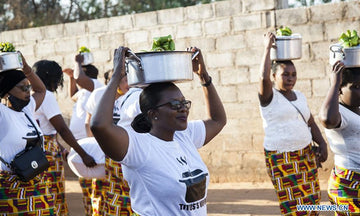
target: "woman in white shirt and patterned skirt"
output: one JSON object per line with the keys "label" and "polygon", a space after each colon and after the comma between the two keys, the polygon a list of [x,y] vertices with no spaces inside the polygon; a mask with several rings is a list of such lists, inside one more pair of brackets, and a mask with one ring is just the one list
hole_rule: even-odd
{"label": "woman in white shirt and patterned skirt", "polygon": [[325,128],[325,132],[331,148],[334,154],[334,161],[335,165],[331,173],[328,185],[328,193],[330,202],[335,205],[348,205],[349,212],[344,212],[338,211],[337,215],[354,215],[360,212],[360,158],[360,71],[360,67],[350,68],[346,68],[342,62],[337,62],[333,65],[331,77],[332,79],[331,85],[325,100],[321,108],[320,116],[321,122]]}
{"label": "woman in white shirt and patterned skirt", "polygon": [[[298,212],[296,205],[316,205],[320,203],[320,190],[315,155],[310,143],[314,141],[319,144],[320,149],[317,153],[319,157],[319,162],[324,162],[327,158],[327,146],[309,110],[305,96],[300,92],[293,89],[297,79],[296,70],[294,64],[290,61],[274,62],[273,67],[273,71],[274,87],[271,78],[271,69],[270,50],[275,39],[275,35],[271,33],[264,34],[264,42],[265,48],[260,70],[260,81],[259,92],[260,108],[265,133],[264,144],[267,171],[275,188],[279,202],[282,215],[309,215],[309,212]],[[311,212],[310,215],[316,215],[316,212]]]}
{"label": "woman in white shirt and patterned skirt", "polygon": [[66,160],[67,153],[66,149],[57,142],[57,133],[80,155],[85,165],[89,167],[95,166],[96,163],[92,156],[88,155],[77,142],[75,138],[63,119],[62,115],[54,94],[60,85],[61,87],[63,83],[63,73],[61,67],[54,61],[42,60],[35,63],[32,70],[37,74],[46,86],[46,94],[43,102],[35,114],[35,116],[44,134],[44,142],[47,159],[50,163],[50,166],[46,172],[49,187],[55,196],[55,206],[56,214],[61,215],[68,215],[68,211],[65,196],[65,185],[64,164],[64,159]]}

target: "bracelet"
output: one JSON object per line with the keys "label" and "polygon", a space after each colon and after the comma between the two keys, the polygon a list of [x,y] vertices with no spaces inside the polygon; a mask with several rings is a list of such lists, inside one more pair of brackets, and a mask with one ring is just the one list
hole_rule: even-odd
{"label": "bracelet", "polygon": [[209,80],[204,83],[201,83],[202,86],[206,87],[210,86],[210,85],[212,82],[212,78],[213,77],[209,76]]}

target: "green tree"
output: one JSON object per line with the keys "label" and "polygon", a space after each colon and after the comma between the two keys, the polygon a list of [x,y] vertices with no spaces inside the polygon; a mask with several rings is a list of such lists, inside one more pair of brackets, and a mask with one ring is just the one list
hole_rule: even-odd
{"label": "green tree", "polygon": [[114,16],[166,9],[168,8],[183,7],[199,4],[207,3],[218,0],[68,0],[67,4],[61,4],[62,0],[0,0],[0,31],[27,28],[55,24],[87,20],[95,19]]}

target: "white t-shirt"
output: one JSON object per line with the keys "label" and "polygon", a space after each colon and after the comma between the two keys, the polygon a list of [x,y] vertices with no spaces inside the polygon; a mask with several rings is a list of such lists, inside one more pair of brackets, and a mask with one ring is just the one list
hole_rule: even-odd
{"label": "white t-shirt", "polygon": [[42,131],[45,135],[52,135],[57,133],[57,132],[53,125],[50,123],[50,119],[57,115],[61,115],[61,112],[55,97],[54,93],[47,90],[46,93],[45,97],[42,104],[41,105],[35,113],[35,117]]}
{"label": "white t-shirt", "polygon": [[360,120],[360,116],[350,110],[339,104],[339,110],[341,117],[341,124],[339,128],[331,129],[325,129],[325,133],[331,149],[334,154],[335,165],[357,172],[360,172]]}
{"label": "white t-shirt", "polygon": [[[32,142],[39,139],[35,129],[31,123],[25,115],[25,112],[34,124],[42,137],[41,130],[37,124],[33,115],[35,111],[36,105],[34,98],[30,96],[30,101],[28,105],[23,108],[23,112],[19,112],[15,111],[0,103],[0,155],[6,162],[10,163],[17,153],[18,153],[25,149],[26,145],[30,142]],[[0,162],[0,171],[11,171],[4,163]]]}
{"label": "white t-shirt", "polygon": [[[77,140],[80,139],[87,137],[85,125],[86,113],[85,109],[85,105],[91,92],[85,89],[80,89],[76,94],[77,98],[78,98],[76,102],[73,107],[72,117],[71,118],[69,127],[72,132],[74,136]],[[94,84],[94,90],[104,85],[101,83],[96,79],[92,79],[92,80]]]}
{"label": "white t-shirt", "polygon": [[125,127],[131,125],[131,123],[136,116],[141,113],[139,102],[139,98],[142,91],[142,89],[140,88],[130,88],[128,92],[124,95],[122,96],[118,106],[117,107],[120,111],[120,121],[118,121],[117,125]]}
{"label": "white t-shirt", "polygon": [[[131,124],[131,121],[142,111],[140,111],[138,99],[142,89],[136,88],[130,88],[128,92],[122,96],[115,100],[113,112],[113,116],[114,124],[118,124],[123,126],[127,126]],[[89,114],[93,115],[94,112],[97,105],[105,91],[107,87],[105,86],[100,88],[93,91],[90,96],[86,104],[85,109]]]}
{"label": "white t-shirt", "polygon": [[137,133],[130,127],[125,128],[129,136],[129,146],[128,151],[125,157],[121,162],[125,179],[128,181],[130,188],[130,194],[132,209],[137,213],[144,216],[163,215],[186,215],[207,216],[207,211],[206,204],[207,190],[209,179],[209,172],[197,149],[203,146],[206,134],[205,127],[203,121],[193,121],[188,123],[187,129],[183,131],[176,131],[174,135],[174,140],[169,142],[161,140],[154,136],[148,133]]}
{"label": "white t-shirt", "polygon": [[297,98],[295,101],[290,101],[284,97],[281,93],[274,89],[273,90],[273,98],[269,105],[265,107],[260,106],[260,111],[263,121],[263,127],[265,132],[264,147],[266,150],[273,151],[286,152],[299,150],[304,148],[311,143],[312,137],[310,129],[292,103],[299,109],[307,122],[310,117],[310,111],[308,107],[306,98],[301,92],[294,90]]}

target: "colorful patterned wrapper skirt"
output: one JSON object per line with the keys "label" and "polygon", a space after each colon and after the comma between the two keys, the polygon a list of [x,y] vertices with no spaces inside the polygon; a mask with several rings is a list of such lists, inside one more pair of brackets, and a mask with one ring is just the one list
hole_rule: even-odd
{"label": "colorful patterned wrapper skirt", "polygon": [[92,186],[92,179],[85,178],[81,177],[79,177],[79,181],[81,189],[82,189],[83,199],[83,203],[85,211],[85,216],[92,216],[92,206],[91,202]]}
{"label": "colorful patterned wrapper skirt", "polygon": [[129,187],[127,183],[123,178],[121,164],[112,160],[106,156],[105,165],[105,169],[106,177],[103,179],[87,179],[81,178],[79,179],[83,192],[85,211],[87,216],[131,216],[136,215],[131,209],[129,193]]}
{"label": "colorful patterned wrapper skirt", "polygon": [[36,216],[51,216],[56,215],[54,208],[55,196],[49,193],[48,185],[43,175],[41,174],[37,176],[32,180],[28,182],[23,182],[18,180],[17,176],[10,172],[2,171],[0,173],[0,216],[13,216],[17,215]]}
{"label": "colorful patterned wrapper skirt", "polygon": [[106,181],[108,182],[107,187],[104,194],[104,215],[107,216],[115,215],[120,216],[126,216],[135,215],[131,208],[130,198],[129,193],[129,187],[127,183],[123,177],[122,168],[120,163],[113,160],[106,156],[105,163]]}
{"label": "colorful patterned wrapper skirt", "polygon": [[349,211],[345,212],[336,212],[337,215],[345,216],[354,215],[360,215],[360,173],[356,172],[337,166],[335,166],[331,173],[328,186],[328,194],[330,202],[335,205],[348,205]]}
{"label": "colorful patterned wrapper skirt", "polygon": [[62,215],[60,216],[68,215],[68,209],[65,197],[65,177],[63,159],[61,154],[61,150],[58,143],[57,144],[56,135],[44,135],[44,147],[46,154],[46,156],[50,164],[50,166],[46,172],[44,173],[46,177],[46,181],[48,182],[49,186],[50,193],[55,194],[55,210],[56,215]]}
{"label": "colorful patterned wrapper skirt", "polygon": [[303,149],[297,151],[280,153],[276,151],[269,151],[265,150],[266,165],[268,174],[270,176],[278,198],[280,206],[281,214],[288,216],[292,215],[296,216],[303,215],[317,215],[316,212],[297,212],[297,205],[318,205],[320,202],[320,190],[318,177],[318,173],[315,160],[315,155],[311,149],[311,144]]}

